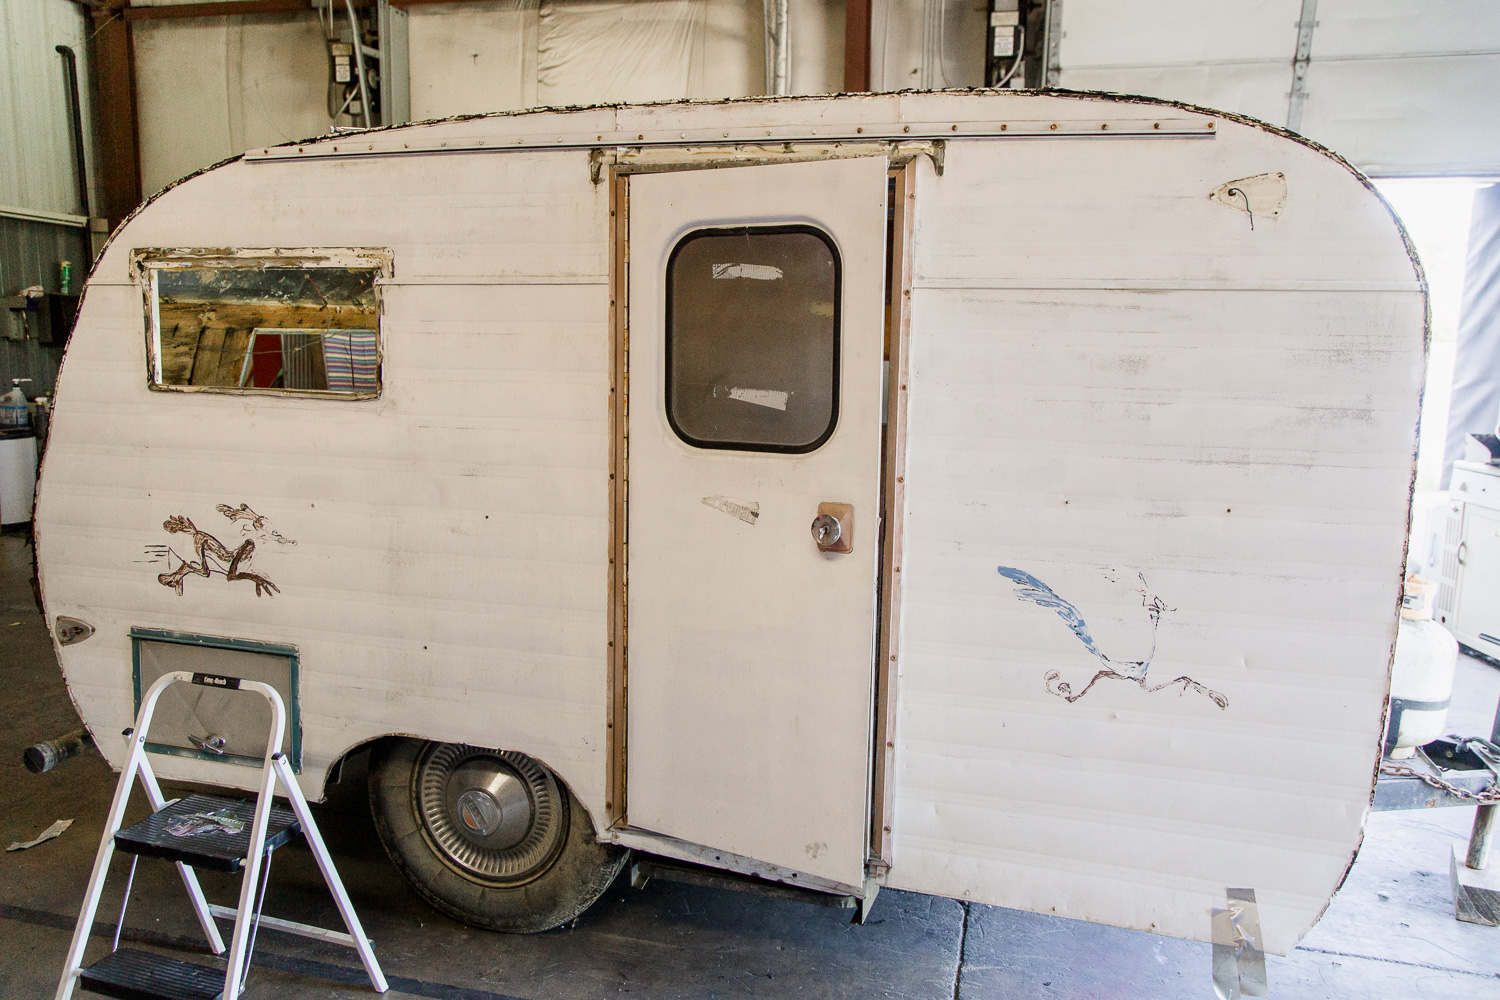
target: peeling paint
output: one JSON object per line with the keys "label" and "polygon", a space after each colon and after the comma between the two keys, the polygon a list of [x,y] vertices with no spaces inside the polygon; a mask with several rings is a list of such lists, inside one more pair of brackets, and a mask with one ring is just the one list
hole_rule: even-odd
{"label": "peeling paint", "polygon": [[701,503],[707,506],[731,515],[753,526],[759,517],[759,503],[754,501],[740,501],[717,495],[702,498]]}
{"label": "peeling paint", "polygon": [[1282,172],[1261,174],[1229,181],[1218,186],[1209,196],[1213,201],[1250,215],[1252,222],[1257,217],[1277,217],[1284,207],[1287,195],[1286,179]]}

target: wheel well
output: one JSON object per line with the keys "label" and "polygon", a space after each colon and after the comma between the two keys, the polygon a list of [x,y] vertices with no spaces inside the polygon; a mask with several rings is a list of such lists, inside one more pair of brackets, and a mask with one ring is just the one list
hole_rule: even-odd
{"label": "wheel well", "polygon": [[[360,741],[346,748],[329,766],[325,773],[320,801],[326,802],[333,798],[346,798],[356,794],[363,795],[365,770],[370,753],[382,743],[400,740],[411,740],[421,742],[433,742],[426,737],[405,733],[390,733]],[[601,835],[604,829],[561,772],[551,766],[545,759],[526,754],[546,768],[557,782],[566,788],[576,806],[586,814],[597,835]],[[357,788],[345,780],[347,775],[357,773]],[[511,749],[506,747],[485,747],[492,750],[503,751]],[[341,791],[334,791],[334,786],[339,786]]]}

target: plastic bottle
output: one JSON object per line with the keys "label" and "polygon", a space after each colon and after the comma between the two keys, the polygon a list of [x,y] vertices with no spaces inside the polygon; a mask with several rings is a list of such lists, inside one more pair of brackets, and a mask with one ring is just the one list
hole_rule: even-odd
{"label": "plastic bottle", "polygon": [[13,388],[0,397],[0,430],[13,430],[29,427],[29,404],[20,384],[31,379],[12,379]]}

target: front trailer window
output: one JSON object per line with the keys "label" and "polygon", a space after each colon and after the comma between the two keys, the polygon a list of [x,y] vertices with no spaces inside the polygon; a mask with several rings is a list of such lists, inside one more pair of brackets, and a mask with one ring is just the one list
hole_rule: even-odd
{"label": "front trailer window", "polygon": [[387,269],[385,260],[359,258],[331,265],[324,257],[301,264],[282,255],[272,259],[145,259],[141,262],[148,289],[152,388],[257,394],[280,394],[345,398],[377,397],[381,387],[380,308],[378,282]]}

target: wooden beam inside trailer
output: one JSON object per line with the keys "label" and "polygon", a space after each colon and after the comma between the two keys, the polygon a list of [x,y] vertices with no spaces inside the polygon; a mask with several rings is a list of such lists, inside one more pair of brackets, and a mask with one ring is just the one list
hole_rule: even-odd
{"label": "wooden beam inside trailer", "polygon": [[[197,386],[243,386],[253,331],[296,331],[374,328],[377,322],[375,310],[363,306],[314,303],[231,303],[202,300],[163,300],[159,313],[162,381],[168,385]],[[307,354],[315,363],[313,377],[325,384],[321,347]],[[274,349],[279,358],[281,348],[278,341]]]}

